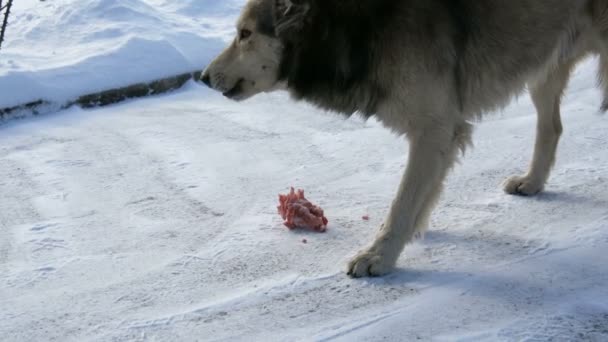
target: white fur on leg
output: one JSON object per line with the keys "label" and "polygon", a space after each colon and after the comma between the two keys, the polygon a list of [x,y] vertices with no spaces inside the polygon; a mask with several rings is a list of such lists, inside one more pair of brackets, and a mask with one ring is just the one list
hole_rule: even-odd
{"label": "white fur on leg", "polygon": [[544,186],[544,180],[536,180],[526,174],[525,176],[513,176],[509,178],[505,181],[504,187],[504,191],[509,194],[516,195],[533,196],[537,194],[543,190]]}
{"label": "white fur on leg", "polygon": [[504,188],[505,193],[528,196],[533,196],[542,191],[551,171],[551,167],[554,165],[558,143],[563,130],[560,113],[560,99],[568,80],[573,63],[560,65],[544,79],[540,79],[531,88],[531,96],[537,110],[537,129],[536,140],[533,158],[528,173],[523,176],[513,176],[506,180]]}
{"label": "white fur on leg", "polygon": [[347,274],[353,277],[381,276],[390,272],[393,268],[397,259],[403,248],[403,243],[399,242],[399,238],[391,237],[392,232],[383,224],[372,246],[358,253],[351,261],[348,266]]}
{"label": "white fur on leg", "polygon": [[354,257],[348,266],[348,274],[353,277],[381,276],[391,271],[405,245],[410,242],[421,231],[425,229],[428,218],[441,192],[443,181],[448,171],[455,162],[459,148],[464,148],[465,144],[469,139],[471,129],[469,124],[461,123],[460,125],[435,127],[422,131],[416,132],[411,139],[408,167],[404,175],[397,194],[385,223],[371,246]]}
{"label": "white fur on leg", "polygon": [[376,276],[381,276],[390,272],[394,266],[394,262],[389,260],[383,256],[381,252],[373,250],[362,251],[352,259],[348,266],[348,275],[353,277]]}

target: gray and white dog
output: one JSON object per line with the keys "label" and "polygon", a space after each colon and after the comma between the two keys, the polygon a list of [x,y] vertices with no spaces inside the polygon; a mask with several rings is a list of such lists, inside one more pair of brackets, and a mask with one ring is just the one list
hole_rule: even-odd
{"label": "gray and white dog", "polygon": [[[486,112],[503,107],[527,85],[538,113],[537,136],[532,162],[526,174],[509,178],[504,185],[508,194],[533,195],[542,190],[552,167],[562,127],[560,116],[560,99],[575,64],[587,55],[596,54],[600,57],[599,79],[608,81],[608,0],[251,0],[245,5],[237,25],[237,38],[204,70],[202,81],[233,100],[243,100],[261,92],[285,89],[296,99],[304,100],[325,109],[350,115],[357,112],[367,116],[375,115],[385,126],[409,139],[409,163],[387,218],[372,244],[353,258],[348,267],[348,274],[354,277],[383,275],[392,269],[405,245],[427,227],[430,214],[440,194],[444,179],[462,151],[471,143],[471,121]],[[603,82],[604,95],[608,95],[608,82]],[[608,107],[605,99],[603,109]]]}

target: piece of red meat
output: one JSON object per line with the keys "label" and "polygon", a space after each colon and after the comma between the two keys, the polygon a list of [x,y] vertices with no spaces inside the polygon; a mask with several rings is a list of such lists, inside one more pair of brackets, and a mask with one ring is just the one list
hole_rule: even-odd
{"label": "piece of red meat", "polygon": [[296,192],[293,186],[287,195],[279,194],[279,205],[277,208],[279,213],[285,222],[284,225],[290,229],[300,228],[309,229],[320,232],[326,232],[328,221],[324,214],[323,209],[313,204],[304,197],[304,191],[300,189]]}

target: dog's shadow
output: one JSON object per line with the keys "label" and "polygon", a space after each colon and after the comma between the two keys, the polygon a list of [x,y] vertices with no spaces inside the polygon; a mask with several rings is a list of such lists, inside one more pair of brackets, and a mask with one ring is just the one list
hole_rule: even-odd
{"label": "dog's shadow", "polygon": [[601,207],[608,208],[608,200],[596,198],[579,193],[574,192],[560,191],[545,191],[535,196],[526,197],[526,196],[518,197],[521,199],[534,201],[544,203],[552,203],[575,204],[580,204],[591,205],[597,207]]}
{"label": "dog's shadow", "polygon": [[[409,287],[423,291],[430,288],[447,287],[465,293],[472,293],[477,296],[500,297],[506,301],[513,301],[517,293],[521,294],[532,290],[547,287],[546,279],[529,272],[530,266],[526,264],[526,260],[535,260],[556,250],[537,248],[545,245],[542,240],[524,239],[504,234],[494,233],[486,240],[487,236],[482,236],[476,232],[453,232],[445,231],[431,231],[426,234],[423,244],[427,246],[432,250],[439,245],[452,245],[459,249],[476,248],[475,254],[479,256],[486,256],[493,263],[485,263],[483,258],[477,258],[478,263],[469,259],[465,266],[448,270],[434,269],[430,263],[421,267],[413,262],[411,268],[399,267],[384,277],[360,279],[360,281],[372,286]],[[543,262],[543,268],[540,273],[550,270],[560,270],[560,278],[570,278],[577,279],[584,276],[582,270],[562,263],[556,258],[545,258]],[[549,200],[572,200],[572,197],[555,196],[549,196]],[[407,248],[404,255],[407,261]]]}

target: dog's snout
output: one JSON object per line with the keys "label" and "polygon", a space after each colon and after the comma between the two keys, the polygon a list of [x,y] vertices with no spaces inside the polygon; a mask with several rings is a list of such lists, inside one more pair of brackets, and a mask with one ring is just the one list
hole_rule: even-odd
{"label": "dog's snout", "polygon": [[206,85],[209,87],[211,87],[211,81],[210,74],[207,72],[205,72],[201,77],[201,81]]}

